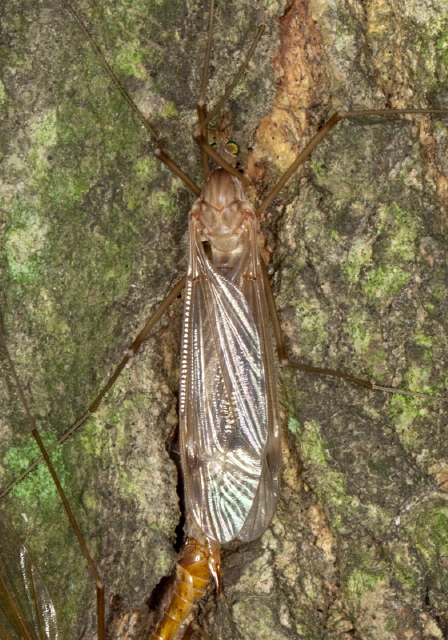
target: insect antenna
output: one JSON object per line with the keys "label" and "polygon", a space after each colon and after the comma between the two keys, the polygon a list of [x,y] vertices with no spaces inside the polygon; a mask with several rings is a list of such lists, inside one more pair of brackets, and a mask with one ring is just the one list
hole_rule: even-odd
{"label": "insect antenna", "polygon": [[208,142],[208,126],[211,121],[220,111],[234,90],[246,69],[265,30],[265,25],[260,23],[255,37],[248,52],[233,79],[226,89],[224,93],[212,110],[207,115],[206,97],[206,93],[210,63],[210,55],[213,37],[214,7],[214,0],[212,0],[210,4],[207,41],[203,67],[199,97],[197,101],[198,125],[193,134],[193,138],[200,147],[201,153],[201,161],[204,177],[205,179],[209,175],[208,157],[214,160],[220,167],[225,169],[234,175],[240,180],[249,184],[249,181],[230,164],[225,161],[224,158],[211,147]]}

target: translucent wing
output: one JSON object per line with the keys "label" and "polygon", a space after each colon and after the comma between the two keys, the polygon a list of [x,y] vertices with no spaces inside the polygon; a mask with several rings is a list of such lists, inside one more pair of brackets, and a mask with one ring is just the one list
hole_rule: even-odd
{"label": "translucent wing", "polygon": [[247,219],[245,238],[240,256],[230,271],[217,269],[206,256],[194,216],[190,220],[190,260],[185,309],[182,360],[180,411],[181,427],[181,443],[187,512],[191,513],[204,534],[215,541],[222,543],[234,539],[251,540],[262,534],[274,514],[278,495],[280,444],[276,390],[275,365],[256,238],[256,225],[254,217]]}
{"label": "translucent wing", "polygon": [[57,640],[58,636],[57,622],[54,607],[41,575],[31,558],[26,548],[19,539],[14,529],[4,515],[0,513],[0,640]]}

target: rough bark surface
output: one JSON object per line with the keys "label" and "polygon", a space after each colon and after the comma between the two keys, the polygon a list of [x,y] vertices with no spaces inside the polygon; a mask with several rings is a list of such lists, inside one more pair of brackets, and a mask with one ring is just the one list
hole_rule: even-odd
{"label": "rough bark surface", "polygon": [[[1,305],[9,343],[47,443],[55,440],[84,412],[140,327],[185,269],[187,211],[194,197],[150,155],[155,146],[113,86],[64,6],[54,0],[2,0],[1,11],[0,74],[1,218]],[[198,621],[213,639],[440,640],[448,635],[448,514],[447,403],[368,392],[333,379],[281,371],[280,378],[285,433],[283,491],[277,515],[262,539],[224,549],[222,598],[211,592],[200,606]],[[448,118],[415,117],[402,119],[364,118],[339,124],[260,221],[274,266],[273,286],[290,353],[296,359],[373,378],[381,384],[446,395],[448,300],[447,236]],[[321,124],[337,109],[448,107],[448,11],[445,0],[323,0],[265,3],[266,34],[247,73],[227,106],[245,164],[263,196]],[[179,299],[122,377],[100,411],[54,455],[61,478],[106,583],[114,638],[139,638],[161,590],[156,587],[174,566],[180,519],[177,470],[167,446],[175,429],[182,303]],[[180,1],[83,0],[74,2],[111,64],[178,163],[200,184],[199,157],[191,139],[205,40],[208,3]],[[39,467],[3,501],[43,572],[58,609],[63,639],[94,638],[94,588],[45,469]],[[261,5],[249,0],[219,1],[209,93],[212,105],[232,77],[260,22]],[[1,360],[0,485],[6,486],[35,455],[11,381]]]}

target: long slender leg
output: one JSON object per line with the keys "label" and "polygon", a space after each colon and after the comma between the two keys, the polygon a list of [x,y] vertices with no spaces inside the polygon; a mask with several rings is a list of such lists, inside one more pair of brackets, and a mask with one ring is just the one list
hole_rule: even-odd
{"label": "long slender leg", "polygon": [[[47,451],[51,452],[72,435],[99,407],[104,397],[113,385],[126,365],[137,352],[154,327],[181,292],[185,285],[186,281],[185,275],[176,285],[166,297],[146,323],[144,327],[127,349],[124,356],[106,383],[87,410]],[[0,500],[8,493],[32,471],[44,458],[43,452],[42,455],[34,460],[29,467],[18,476],[13,482],[0,492]],[[0,335],[6,351],[6,344],[2,334]]]}
{"label": "long slender leg", "polygon": [[358,386],[371,390],[375,390],[390,393],[432,399],[430,400],[448,401],[448,398],[410,391],[379,385],[368,379],[355,376],[329,368],[317,367],[303,363],[299,363],[291,360],[287,354],[280,323],[278,312],[269,278],[265,268],[262,266],[264,285],[277,351],[280,364],[294,369],[322,375],[330,376],[339,378]]}
{"label": "long slender leg", "polygon": [[68,518],[78,540],[80,547],[96,585],[97,599],[98,631],[98,636],[99,640],[105,640],[105,612],[104,585],[89,551],[83,536],[58,477],[54,468],[47,450],[39,434],[34,418],[31,413],[23,388],[16,371],[14,363],[9,352],[3,332],[0,327],[0,340],[11,370],[22,405],[25,412],[30,430],[39,448],[59,494]]}
{"label": "long slender leg", "polygon": [[303,164],[312,152],[339,122],[344,119],[366,116],[395,116],[411,114],[448,114],[448,109],[380,109],[378,110],[342,111],[334,113],[328,121],[323,125],[321,129],[312,139],[299,154],[268,195],[258,207],[256,211],[257,215],[261,214],[271,203],[277,196],[301,164]]}
{"label": "long slender leg", "polygon": [[82,20],[79,15],[69,3],[64,0],[62,0],[62,3],[66,8],[83,32],[103,67],[117,89],[121,94],[132,110],[150,134],[158,146],[159,142],[159,138],[156,132],[142,112],[135,103],[128,92],[119,80],[114,71],[107,61],[101,50]]}
{"label": "long slender leg", "polygon": [[188,188],[197,196],[200,196],[201,190],[195,183],[168,155],[162,149],[158,148],[154,152],[154,154],[160,161],[164,163],[171,172],[181,179]]}
{"label": "long slender leg", "polygon": [[[211,158],[221,167],[236,177],[245,184],[249,185],[250,181],[230,164],[225,161],[220,154],[215,151],[208,143],[207,137],[204,133],[206,127],[213,117],[215,117],[229,97],[246,69],[264,32],[265,28],[264,24],[260,24],[256,35],[244,60],[232,81],[226,89],[222,97],[208,115],[206,115],[205,90],[201,85],[201,93],[198,102],[199,125],[195,130],[192,137],[199,146],[201,150],[201,157],[207,156]],[[211,37],[211,32],[209,27],[209,40]]]}
{"label": "long slender leg", "polygon": [[[200,94],[197,103],[199,126],[192,135],[201,149],[201,159],[204,176],[208,175],[208,164],[207,157],[211,158],[220,166],[228,171],[248,186],[250,181],[222,158],[208,143],[204,130],[212,118],[218,113],[240,79],[246,68],[264,31],[264,25],[260,25],[255,38],[243,62],[233,80],[218,103],[207,116],[205,96],[212,38],[214,7],[214,2],[211,3],[206,52],[203,70]],[[142,112],[135,103],[116,75],[79,15],[68,2],[64,0],[63,4],[84,33],[103,67],[120,93],[147,130],[157,145],[154,155],[167,166],[170,171],[183,181],[186,186],[196,195],[200,195],[200,189],[194,182],[159,146],[159,139],[156,132]]]}
{"label": "long slender leg", "polygon": [[[261,214],[277,196],[297,169],[309,157],[312,152],[339,122],[344,119],[365,116],[396,116],[410,114],[448,114],[448,109],[400,109],[394,110],[382,109],[380,110],[369,110],[337,112],[324,124],[322,128],[312,139],[298,155],[294,161],[278,182],[256,210],[257,215]],[[279,360],[282,365],[296,369],[323,375],[329,375],[340,378],[359,386],[372,390],[379,390],[390,393],[440,400],[444,401],[448,399],[441,396],[435,396],[378,385],[372,381],[347,374],[328,368],[317,367],[291,361],[287,355],[277,310],[270,283],[267,273],[263,270],[266,292]]]}
{"label": "long slender leg", "polygon": [[[248,65],[263,34],[265,29],[265,25],[261,24],[258,29],[256,35],[244,60],[232,81],[226,89],[222,97],[206,117],[199,121],[199,125],[194,132],[194,138],[199,144],[200,134],[203,134],[205,128],[209,123],[221,110],[223,106],[228,99],[241,78]],[[205,99],[205,95],[200,94],[202,98]]]}
{"label": "long slender leg", "polygon": [[[197,102],[197,106],[198,120],[205,139],[208,144],[208,128],[201,126],[205,121],[207,117],[206,98],[206,93],[210,63],[210,58],[213,35],[214,11],[214,0],[211,0],[209,11],[209,21],[206,48],[205,53],[202,74],[200,90],[199,96]],[[201,163],[204,177],[204,181],[209,174],[208,157],[204,149],[201,147]]]}
{"label": "long slender leg", "polygon": [[120,81],[99,47],[79,15],[69,3],[63,0],[63,4],[84,33],[89,43],[98,59],[115,86],[134,113],[148,132],[157,146],[154,152],[155,156],[166,165],[169,170],[184,182],[184,183],[195,195],[199,195],[200,189],[188,175],[159,147],[160,142],[157,133],[148,120],[133,100],[129,93]]}

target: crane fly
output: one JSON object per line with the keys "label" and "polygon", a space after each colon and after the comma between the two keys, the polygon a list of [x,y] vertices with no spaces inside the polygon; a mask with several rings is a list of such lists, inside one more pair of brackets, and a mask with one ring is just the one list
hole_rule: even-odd
{"label": "crane fly", "polygon": [[[101,237],[101,233],[103,232],[102,227],[104,223],[101,221],[95,221],[93,224],[94,229],[92,230],[94,231],[93,236],[94,246],[96,241],[98,240],[98,233]],[[93,199],[95,195],[95,191],[99,192],[103,192],[104,191],[103,186],[101,183],[96,183],[95,180],[91,180],[90,189],[90,191],[94,193],[92,197]],[[175,520],[174,516],[171,516],[171,521],[167,522],[166,519],[162,524],[162,530],[164,527],[167,531],[168,530],[173,527],[173,523]],[[157,522],[157,518],[152,514],[148,514],[146,511],[145,517],[150,524],[152,523],[153,527],[155,522]],[[89,298],[92,298],[94,301],[96,296],[97,298],[99,295],[94,286],[89,289]],[[116,423],[117,425],[117,422],[115,418],[111,423],[110,426],[113,433],[117,428]],[[157,504],[156,504],[153,499],[152,504],[150,500],[151,508],[155,510],[156,513],[160,513],[157,510]],[[151,478],[147,478],[153,481],[154,481],[155,478],[155,483],[160,482],[160,481],[159,477],[158,479],[156,474],[153,474]],[[114,203],[113,202],[117,192],[113,192],[111,196],[110,202]],[[154,541],[156,541],[160,539],[155,535],[153,536],[152,537],[152,542],[154,546]],[[112,218],[113,216],[113,207],[112,205],[109,213],[109,217]],[[144,172],[145,168],[144,164],[142,163],[141,162],[139,169]],[[113,463],[116,467],[117,463],[117,459],[113,456],[112,455]],[[109,256],[113,256],[113,248],[114,242],[112,242],[112,249],[110,253],[109,252]],[[48,161],[49,163],[53,163],[55,159],[52,156]],[[76,194],[76,189],[74,188],[78,186],[79,185],[70,185],[73,187],[72,192],[74,191]],[[92,111],[96,116],[95,111],[98,107],[98,105],[95,105],[95,107]],[[43,295],[43,299],[49,299],[44,297],[48,294],[44,290]],[[68,323],[68,324],[71,328],[72,325],[72,320],[70,319]],[[165,498],[167,493],[169,493],[165,488],[164,494],[164,498]],[[115,150],[111,149],[108,151],[113,155],[114,151]],[[164,215],[166,211],[166,210],[162,206],[162,211]],[[173,484],[172,485],[173,481],[171,478],[171,489],[174,489]],[[91,196],[88,189],[87,192],[89,194],[87,197],[88,200]],[[83,347],[86,349],[91,347],[87,347],[83,342]],[[56,340],[55,340],[52,345],[54,348],[55,344]],[[240,615],[240,620],[244,618],[245,617]],[[78,293],[78,299],[81,299],[82,295],[81,297]],[[151,561],[153,565],[155,564],[155,560]],[[63,425],[67,424],[67,421],[65,420]],[[164,481],[166,479],[163,475],[162,477]],[[48,332],[44,332],[45,335],[48,335]],[[61,287],[61,283],[59,281],[59,287]],[[82,290],[85,297],[85,293],[81,288],[81,292]],[[70,189],[67,189],[68,194],[69,193]],[[67,321],[64,326],[67,327]],[[174,505],[172,505],[173,510],[174,512]],[[55,164],[57,168],[57,160]],[[119,509],[114,512],[116,514]],[[151,547],[151,544],[149,544],[148,547]],[[117,243],[117,241],[115,241],[115,246]],[[175,497],[175,495],[174,491],[172,495],[174,495]],[[134,500],[136,499],[134,493]],[[146,547],[145,552],[147,552],[147,548]],[[76,282],[72,284],[76,285]],[[138,429],[136,433],[139,433]],[[154,438],[154,441],[156,441],[156,438]],[[141,554],[144,556],[145,554],[146,553]],[[153,569],[153,566],[151,566],[151,569]],[[167,571],[165,571],[160,572],[163,573]],[[144,577],[148,577],[146,576],[142,576],[142,578]],[[152,581],[155,578],[151,578]],[[338,417],[336,414],[336,419]],[[84,357],[88,357],[86,356],[81,356]],[[137,394],[138,396],[141,394]],[[113,520],[113,516],[112,514],[112,518]],[[150,525],[150,529],[151,531],[151,527]],[[85,139],[88,140],[88,138]],[[97,322],[97,320],[94,321]],[[79,348],[78,351],[80,351]],[[309,244],[308,247],[310,246]],[[98,317],[97,315],[96,318]],[[126,406],[126,401],[125,404]],[[54,408],[53,411],[54,413]],[[335,413],[337,414],[338,412]],[[166,431],[168,430],[167,428]],[[113,469],[113,464],[112,466]],[[93,490],[92,493],[93,495]],[[107,538],[107,533],[106,536]]]}

